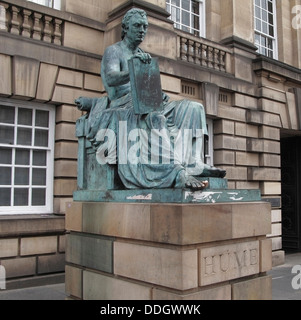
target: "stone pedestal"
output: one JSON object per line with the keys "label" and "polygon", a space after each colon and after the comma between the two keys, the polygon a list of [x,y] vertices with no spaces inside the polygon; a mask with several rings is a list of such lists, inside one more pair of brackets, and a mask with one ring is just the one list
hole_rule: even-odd
{"label": "stone pedestal", "polygon": [[171,203],[167,204],[145,203],[77,202],[69,203],[66,218],[66,228],[69,232],[66,248],[66,291],[70,298],[89,300],[190,300],[272,299],[271,278],[265,274],[272,266],[272,244],[265,236],[271,233],[271,209],[268,203],[257,201],[258,202],[218,203],[187,203],[183,204]]}

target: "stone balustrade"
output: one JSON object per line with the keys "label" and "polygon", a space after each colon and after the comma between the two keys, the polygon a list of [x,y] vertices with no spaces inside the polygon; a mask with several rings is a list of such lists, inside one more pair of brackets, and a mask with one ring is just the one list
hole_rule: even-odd
{"label": "stone balustrade", "polygon": [[230,68],[229,64],[229,60],[227,59],[227,55],[231,55],[230,51],[217,44],[214,44],[204,39],[199,38],[197,39],[189,35],[185,35],[179,32],[178,37],[178,45],[179,49],[178,53],[180,60],[189,62],[204,67],[216,70],[222,72],[229,72]]}
{"label": "stone balustrade", "polygon": [[2,1],[0,1],[0,31],[6,31],[13,34],[58,45],[62,45],[62,30],[64,21],[63,20],[53,16],[27,8],[19,6]]}

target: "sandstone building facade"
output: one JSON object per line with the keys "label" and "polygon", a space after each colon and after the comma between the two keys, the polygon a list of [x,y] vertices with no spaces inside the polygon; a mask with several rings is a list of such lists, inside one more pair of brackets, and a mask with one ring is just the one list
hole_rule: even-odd
{"label": "sandstone building facade", "polygon": [[204,104],[208,118],[209,138],[206,155],[208,162],[227,170],[230,189],[260,189],[263,199],[272,204],[272,240],[274,265],[284,262],[284,249],[301,251],[301,204],[299,197],[301,190],[301,71],[301,0],[97,0],[31,0],[0,0],[0,243],[0,260],[13,287],[14,279],[23,278],[32,282],[47,278],[50,282],[59,280],[64,270],[65,220],[66,207],[77,187],[77,140],[75,136],[75,122],[83,114],[74,106],[74,99],[80,96],[97,97],[106,94],[99,75],[102,56],[106,47],[120,39],[121,19],[126,11],[135,6],[147,10],[150,25],[143,49],[159,59],[163,89],[174,99],[190,98]]}

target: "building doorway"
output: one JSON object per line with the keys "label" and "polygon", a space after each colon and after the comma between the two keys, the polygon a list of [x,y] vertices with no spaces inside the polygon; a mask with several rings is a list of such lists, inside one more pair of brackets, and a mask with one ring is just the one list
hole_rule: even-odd
{"label": "building doorway", "polygon": [[301,137],[281,138],[281,150],[282,172],[282,231],[283,249],[287,251],[301,252]]}

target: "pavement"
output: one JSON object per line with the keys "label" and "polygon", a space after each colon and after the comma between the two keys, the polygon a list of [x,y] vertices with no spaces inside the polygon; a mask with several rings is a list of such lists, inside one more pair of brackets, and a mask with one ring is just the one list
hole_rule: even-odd
{"label": "pavement", "polygon": [[[301,300],[301,271],[295,275],[292,272],[293,267],[297,265],[300,266],[299,270],[301,270],[301,252],[296,254],[286,254],[285,264],[274,268],[268,274],[272,276],[273,300]],[[45,286],[11,290],[0,290],[0,300],[65,300],[66,296],[65,291],[65,286],[64,282],[59,284],[49,285]],[[292,282],[297,275],[296,282],[300,288],[297,290],[293,289]]]}
{"label": "pavement", "polygon": [[[272,277],[272,294],[273,300],[301,300],[301,253],[297,253],[293,254],[285,254],[285,264],[274,268],[269,273]],[[292,283],[294,278],[297,279],[293,282],[296,282],[299,288],[300,289],[293,289]],[[299,266],[298,270],[299,269],[298,273],[292,273],[293,266]]]}

